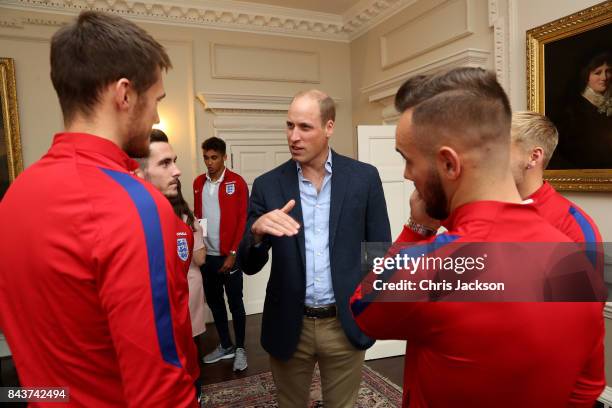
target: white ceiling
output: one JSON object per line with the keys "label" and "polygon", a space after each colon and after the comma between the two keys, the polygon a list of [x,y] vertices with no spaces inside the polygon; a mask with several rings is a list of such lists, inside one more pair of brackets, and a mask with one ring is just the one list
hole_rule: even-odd
{"label": "white ceiling", "polygon": [[301,9],[311,11],[335,14],[341,15],[353,6],[360,2],[360,0],[239,0],[244,2],[284,7],[288,8]]}

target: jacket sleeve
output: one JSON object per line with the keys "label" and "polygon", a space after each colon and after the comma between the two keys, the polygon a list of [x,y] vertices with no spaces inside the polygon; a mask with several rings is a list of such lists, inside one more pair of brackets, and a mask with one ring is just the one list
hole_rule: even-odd
{"label": "jacket sleeve", "polygon": [[248,187],[246,183],[242,177],[239,177],[237,185],[239,190],[238,201],[238,212],[237,214],[238,220],[235,232],[235,236],[233,238],[231,246],[231,250],[237,251],[240,243],[244,235],[246,223],[249,193],[248,192]]}
{"label": "jacket sleeve", "polygon": [[604,389],[606,385],[604,366],[604,330],[601,326],[601,333],[592,354],[587,361],[577,380],[571,395],[570,402],[568,406],[574,408],[591,408]]}
{"label": "jacket sleeve", "polygon": [[[384,256],[373,260],[373,267],[366,275],[351,297],[350,306],[355,320],[360,329],[367,335],[375,339],[407,339],[419,334],[414,332],[413,326],[418,317],[418,311],[429,297],[429,292],[418,287],[418,283],[431,273],[420,267],[416,272],[412,272],[404,266],[398,266],[394,261],[388,266],[386,262],[405,255],[412,258],[422,256],[433,249],[428,245],[436,238],[432,237],[426,240],[418,241],[414,240],[411,245],[396,243],[389,248]],[[415,285],[412,289],[405,291],[396,291],[386,285],[396,285],[406,282],[410,282]]]}
{"label": "jacket sleeve", "polygon": [[[422,304],[415,302],[400,302],[378,301],[367,288],[371,287],[371,283],[362,282],[355,291],[350,300],[352,313],[358,326],[364,334],[374,339],[397,339],[406,340],[410,334],[412,314]],[[371,271],[364,281],[373,278]]]}
{"label": "jacket sleeve", "polygon": [[186,279],[180,280],[176,250],[176,218],[169,207],[157,206],[154,200],[144,195],[138,211],[126,207],[124,219],[106,219],[98,223],[100,232],[99,243],[93,248],[97,272],[96,283],[102,308],[106,314],[106,322],[91,322],[108,325],[123,383],[123,390],[109,390],[109,392],[123,392],[129,406],[138,407],[148,406],[197,407],[195,395],[194,381],[187,369],[189,356],[194,353],[184,347],[194,346],[184,341],[186,336],[191,337],[190,325],[184,320],[189,318],[188,311],[182,310],[181,290],[186,290]]}
{"label": "jacket sleeve", "polygon": [[374,173],[370,176],[368,200],[366,215],[366,242],[391,242],[391,236],[390,226],[384,193],[381,180],[377,170],[372,167]]}
{"label": "jacket sleeve", "polygon": [[253,235],[251,232],[251,228],[254,222],[262,215],[269,211],[265,203],[261,179],[257,178],[254,182],[249,203],[245,230],[238,252],[238,264],[245,273],[250,275],[259,272],[267,262],[269,258],[270,241],[268,237],[264,237],[264,239],[259,245],[255,245]]}

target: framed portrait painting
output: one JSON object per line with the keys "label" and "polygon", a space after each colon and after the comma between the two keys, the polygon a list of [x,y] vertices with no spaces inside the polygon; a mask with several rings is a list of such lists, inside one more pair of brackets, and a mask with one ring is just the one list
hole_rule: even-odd
{"label": "framed portrait painting", "polygon": [[612,0],[597,5],[527,31],[528,109],[544,114],[554,122],[559,132],[559,143],[545,173],[545,178],[558,189],[568,191],[612,191]]}
{"label": "framed portrait painting", "polygon": [[9,185],[23,169],[22,154],[19,127],[18,111],[16,91],[15,73],[13,60],[9,58],[0,58],[0,105],[1,109],[0,120],[0,200],[1,200]]}

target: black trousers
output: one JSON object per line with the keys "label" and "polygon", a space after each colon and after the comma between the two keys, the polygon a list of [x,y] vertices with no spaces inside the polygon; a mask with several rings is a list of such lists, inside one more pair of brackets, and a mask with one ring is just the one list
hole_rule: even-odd
{"label": "black trousers", "polygon": [[212,312],[215,323],[220,339],[221,345],[225,348],[232,346],[228,324],[228,318],[225,305],[224,294],[224,289],[228,300],[229,307],[233,320],[233,325],[236,338],[236,347],[244,348],[245,328],[246,318],[243,300],[243,273],[239,270],[231,274],[221,274],[217,272],[224,263],[225,257],[207,255],[205,264],[200,268],[203,276],[203,284],[207,302]]}

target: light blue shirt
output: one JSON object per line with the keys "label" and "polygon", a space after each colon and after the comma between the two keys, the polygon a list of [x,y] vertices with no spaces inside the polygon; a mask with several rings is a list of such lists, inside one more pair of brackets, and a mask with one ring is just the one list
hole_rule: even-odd
{"label": "light blue shirt", "polygon": [[297,162],[297,167],[300,195],[304,226],[306,266],[306,290],[305,305],[310,306],[321,306],[335,303],[335,299],[332,285],[329,246],[329,221],[331,201],[332,158],[330,149],[325,165],[325,174],[319,194],[315,186],[303,176],[301,166]]}

